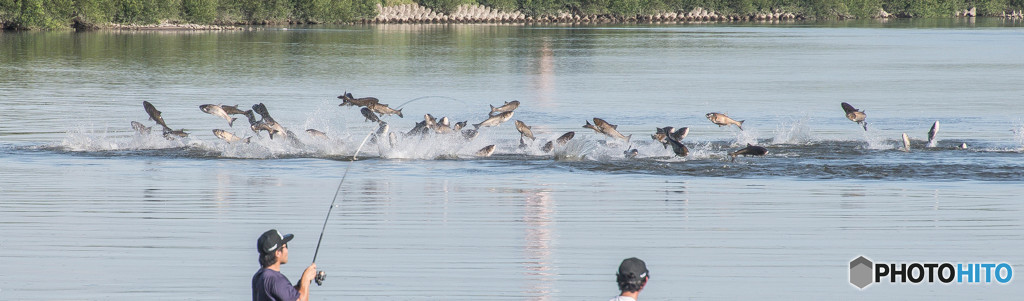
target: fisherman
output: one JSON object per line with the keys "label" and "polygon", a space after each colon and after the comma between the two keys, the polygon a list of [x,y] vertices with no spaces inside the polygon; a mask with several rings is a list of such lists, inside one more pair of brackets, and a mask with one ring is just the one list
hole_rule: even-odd
{"label": "fisherman", "polygon": [[645,286],[649,278],[649,272],[646,267],[645,262],[635,257],[624,259],[619,267],[618,273],[616,274],[618,286],[621,292],[619,296],[614,297],[609,301],[636,301],[640,292]]}
{"label": "fisherman", "polygon": [[252,280],[252,295],[253,301],[282,301],[287,300],[308,301],[310,285],[316,275],[316,267],[315,262],[306,268],[297,284],[293,286],[287,278],[280,271],[280,265],[288,263],[288,242],[294,237],[291,233],[283,235],[274,228],[265,232],[258,238],[257,245],[260,255],[259,260],[261,267]]}

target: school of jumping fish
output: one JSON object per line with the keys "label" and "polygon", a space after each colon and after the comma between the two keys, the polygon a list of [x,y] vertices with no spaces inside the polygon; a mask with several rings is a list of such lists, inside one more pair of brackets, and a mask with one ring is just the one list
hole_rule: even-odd
{"label": "school of jumping fish", "polygon": [[[482,121],[473,125],[472,129],[466,128],[468,121],[452,123],[448,117],[436,118],[429,113],[424,115],[424,120],[416,123],[404,136],[458,135],[468,141],[478,137],[480,127],[495,127],[510,120],[521,103],[514,99],[496,107],[491,105],[487,117]],[[274,120],[263,103],[259,103],[244,111],[235,106],[207,104],[198,106],[202,112],[225,119],[231,128],[236,119],[233,115],[244,115],[256,137],[265,130],[270,139],[286,139],[294,145],[301,145],[295,134]],[[393,115],[404,118],[402,109],[394,109],[373,97],[356,98],[350,93],[346,92],[338,97],[343,102],[338,105],[360,107],[360,114],[369,122],[378,123],[378,129],[371,135],[373,143],[388,143],[392,146],[398,143],[397,135],[381,117]],[[689,127],[658,127],[650,137],[663,145],[667,150],[670,146],[675,156],[684,157],[690,153],[683,141],[689,132]],[[581,126],[613,139],[629,142],[633,135],[624,135],[617,130],[618,126],[597,117]],[[174,130],[166,124],[159,110],[148,101],[143,101],[143,106],[150,119],[162,127],[162,135],[168,139],[184,138],[190,135],[183,130]],[[849,120],[858,123],[867,132],[866,113],[843,101],[841,106]],[[709,121],[721,127],[734,125],[742,131],[743,120],[737,121],[722,113],[712,112],[704,115]],[[728,153],[734,162],[737,156],[764,156],[770,152],[766,147],[748,144],[746,147]],[[513,123],[520,134],[520,149],[529,147],[525,139],[536,140],[531,127],[519,119]],[[575,131],[568,131],[554,140],[548,141],[539,148],[544,152],[552,152],[556,144],[565,146],[575,135]],[[215,136],[229,143],[251,143],[251,137],[241,137],[222,129],[212,129]],[[928,147],[935,147],[939,121],[935,121],[928,133]],[[151,134],[153,128],[132,120],[131,125],[136,132],[145,135]],[[479,157],[490,157],[497,147],[492,143],[474,153]],[[327,134],[317,129],[305,129],[307,134],[315,138],[328,139]],[[910,151],[910,141],[907,133],[902,133],[903,151]],[[639,153],[636,148],[628,148],[623,153],[626,158],[636,157]],[[958,148],[965,149],[967,145],[961,144]],[[258,114],[260,119],[254,117]]]}

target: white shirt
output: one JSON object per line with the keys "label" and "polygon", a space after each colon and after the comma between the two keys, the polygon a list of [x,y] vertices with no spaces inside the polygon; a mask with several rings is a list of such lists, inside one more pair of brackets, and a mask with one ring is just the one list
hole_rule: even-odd
{"label": "white shirt", "polygon": [[617,296],[613,298],[608,301],[636,301],[636,299],[631,298],[633,297],[623,296]]}

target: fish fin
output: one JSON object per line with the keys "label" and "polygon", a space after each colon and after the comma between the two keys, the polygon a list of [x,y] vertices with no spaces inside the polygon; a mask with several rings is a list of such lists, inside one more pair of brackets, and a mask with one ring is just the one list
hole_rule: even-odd
{"label": "fish fin", "polygon": [[236,119],[237,121],[237,118],[231,118],[231,120],[229,122],[229,127],[233,127],[233,123]]}
{"label": "fish fin", "polygon": [[245,137],[247,138],[243,139],[244,143],[249,144],[251,141],[251,137]]}
{"label": "fish fin", "polygon": [[868,130],[867,127],[867,122],[863,122],[862,125],[864,130],[866,131]]}
{"label": "fish fin", "polygon": [[844,112],[848,114],[852,112],[856,112],[857,110],[851,105],[845,102],[842,102],[841,105],[844,110]]}
{"label": "fish fin", "polygon": [[748,148],[749,147],[752,147],[753,145],[749,143],[747,143]]}

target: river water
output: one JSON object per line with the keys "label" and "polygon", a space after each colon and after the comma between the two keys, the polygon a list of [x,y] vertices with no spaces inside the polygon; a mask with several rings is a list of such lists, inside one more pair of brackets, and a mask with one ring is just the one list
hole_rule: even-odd
{"label": "river water", "polygon": [[[614,272],[623,257],[644,258],[652,276],[642,300],[825,299],[1013,299],[1024,293],[1019,280],[1004,284],[874,284],[861,291],[849,283],[849,261],[862,255],[878,262],[1010,263],[1019,274],[1024,258],[1024,117],[1024,28],[1018,23],[983,19],[816,23],[581,26],[405,25],[282,28],[235,32],[0,32],[0,252],[5,264],[0,276],[0,300],[94,300],[98,299],[235,300],[250,298],[250,277],[259,268],[253,242],[270,227],[296,235],[282,271],[294,281],[309,262],[336,189],[341,187],[316,262],[329,276],[311,295],[317,300],[606,300],[617,293]],[[474,140],[455,134],[406,135],[426,113],[472,124],[485,120],[490,106],[520,100],[512,119],[495,127],[482,127]],[[198,110],[201,104],[237,105],[244,109],[263,102],[276,121],[293,132],[287,137],[253,133],[242,114],[234,123]],[[383,117],[396,138],[368,139],[378,126],[336,97],[347,91],[357,97],[372,96],[404,113]],[[687,157],[679,157],[649,136],[662,126],[689,127]],[[141,102],[152,102],[170,128],[191,133],[185,138],[164,139]],[[596,116],[616,126],[630,141],[617,140],[581,127]],[[840,102],[847,102],[867,113],[867,130],[845,118]],[[719,111],[743,122],[743,129],[716,126],[704,116]],[[767,156],[732,158],[727,154],[750,143],[768,148]],[[570,130],[575,138],[547,153],[541,146]],[[218,139],[211,130],[221,128],[251,141],[230,143]],[[530,125],[536,138],[521,141],[514,120]],[[927,144],[927,132],[936,120],[941,124],[934,147]],[[131,120],[154,128],[148,135],[132,130]],[[488,144],[497,146],[489,158],[474,155]],[[306,135],[306,128],[326,132],[327,139]],[[910,152],[903,150],[902,133],[911,139]],[[636,158],[623,156],[626,149],[637,149]]]}

